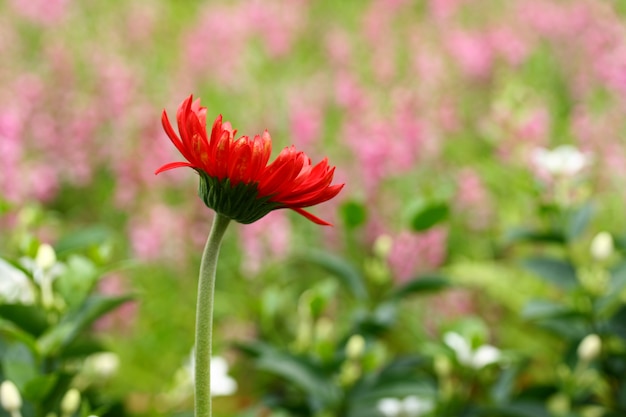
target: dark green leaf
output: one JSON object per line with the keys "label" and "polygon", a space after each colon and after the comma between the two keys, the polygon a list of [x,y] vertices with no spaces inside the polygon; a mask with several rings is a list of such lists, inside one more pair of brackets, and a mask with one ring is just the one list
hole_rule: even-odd
{"label": "dark green leaf", "polygon": [[394,298],[402,298],[410,295],[437,292],[450,287],[450,281],[444,277],[437,275],[422,275],[410,281],[393,291],[391,296]]}
{"label": "dark green leaf", "polygon": [[518,402],[513,404],[490,408],[482,410],[480,414],[482,416],[489,417],[493,416],[504,417],[550,417],[550,413],[546,409],[544,403],[538,402]]}
{"label": "dark green leaf", "polygon": [[35,336],[38,336],[44,332],[49,326],[45,314],[41,309],[34,305],[14,304],[0,304],[0,315],[2,318],[12,322],[21,329]]}
{"label": "dark green leaf", "polygon": [[626,305],[623,305],[611,318],[609,322],[609,329],[614,333],[623,339],[626,339]]}
{"label": "dark green leaf", "polygon": [[449,215],[449,206],[447,202],[431,202],[431,203],[423,206],[414,214],[411,220],[411,227],[416,231],[424,231],[429,229],[435,225],[447,219]]}
{"label": "dark green leaf", "polygon": [[352,200],[350,200],[342,204],[340,208],[340,212],[344,223],[348,229],[354,229],[362,225],[366,222],[367,218],[367,211],[366,207],[362,203]]}
{"label": "dark green leaf", "polygon": [[83,305],[67,314],[57,325],[45,333],[39,338],[38,343],[42,355],[47,356],[52,356],[60,354],[63,348],[72,343],[80,332],[99,318],[118,307],[124,303],[131,300],[132,296],[126,296],[108,297],[95,295],[89,297]]}
{"label": "dark green leaf", "polygon": [[551,283],[563,289],[570,290],[578,287],[579,283],[576,275],[576,271],[572,264],[564,260],[554,258],[542,257],[536,257],[523,260],[523,266],[546,281]]}
{"label": "dark green leaf", "polygon": [[531,229],[519,228],[509,231],[504,238],[504,244],[507,246],[513,244],[522,242],[537,243],[546,243],[563,244],[565,241],[565,237],[561,231],[539,231]]}
{"label": "dark green leaf", "polygon": [[24,398],[34,403],[40,403],[47,397],[58,381],[58,375],[54,374],[49,374],[45,375],[40,375],[30,380],[25,386],[22,392]]}
{"label": "dark green leaf", "polygon": [[325,374],[319,366],[304,358],[295,356],[288,352],[279,350],[269,345],[259,342],[251,344],[239,345],[240,349],[256,357],[255,363],[258,368],[274,375],[279,376],[300,389],[312,398],[314,402],[328,406],[336,403],[339,399],[339,394],[329,376]]}
{"label": "dark green leaf", "polygon": [[37,346],[35,337],[18,327],[13,323],[0,317],[0,334],[10,339],[21,342],[29,348],[33,353],[37,354]]}
{"label": "dark green leaf", "polygon": [[342,284],[353,294],[355,298],[363,300],[368,298],[367,292],[362,275],[354,266],[339,256],[327,252],[311,250],[298,257],[303,260],[321,267],[339,279]]}

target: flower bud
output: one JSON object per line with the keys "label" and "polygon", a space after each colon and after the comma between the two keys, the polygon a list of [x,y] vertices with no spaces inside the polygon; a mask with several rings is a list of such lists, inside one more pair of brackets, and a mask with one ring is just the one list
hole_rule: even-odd
{"label": "flower bud", "polygon": [[377,404],[377,410],[381,413],[386,417],[396,417],[400,415],[402,411],[402,402],[395,398],[384,398],[379,400]]}
{"label": "flower bud", "polygon": [[365,339],[360,334],[356,334],[351,336],[346,345],[345,351],[348,359],[355,360],[359,359],[363,355],[365,348]]}
{"label": "flower bud", "polygon": [[16,412],[20,410],[22,406],[22,401],[21,396],[17,388],[13,382],[6,379],[0,386],[0,403],[4,409],[10,413]]}
{"label": "flower bud", "polygon": [[582,361],[587,362],[591,362],[600,355],[602,347],[602,342],[600,337],[596,334],[589,334],[582,340],[578,348],[577,352],[578,356]]}
{"label": "flower bud", "polygon": [[61,411],[64,416],[70,416],[75,413],[78,409],[80,405],[81,400],[81,396],[80,392],[76,389],[72,388],[65,394],[61,402]]}
{"label": "flower bud", "polygon": [[590,250],[591,254],[595,260],[601,261],[609,258],[612,254],[614,249],[614,245],[612,237],[608,232],[599,232],[593,239],[591,243]]}
{"label": "flower bud", "polygon": [[374,254],[381,259],[386,259],[391,251],[393,244],[393,240],[391,236],[384,234],[376,238],[373,249]]}
{"label": "flower bud", "polygon": [[56,254],[53,248],[48,244],[43,244],[39,246],[35,259],[36,264],[43,270],[49,269],[54,266],[57,260],[56,258]]}
{"label": "flower bud", "polygon": [[547,403],[547,407],[550,412],[555,416],[564,416],[568,414],[571,409],[571,400],[566,394],[559,392],[550,397]]}

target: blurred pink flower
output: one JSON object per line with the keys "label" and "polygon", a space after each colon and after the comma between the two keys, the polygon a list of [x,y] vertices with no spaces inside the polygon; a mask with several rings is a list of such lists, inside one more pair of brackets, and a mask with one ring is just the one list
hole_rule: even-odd
{"label": "blurred pink flower", "polygon": [[131,244],[134,254],[140,259],[148,261],[162,259],[166,258],[170,260],[183,259],[185,251],[185,239],[180,236],[180,230],[185,230],[190,228],[185,223],[185,216],[181,216],[173,207],[162,205],[153,205],[144,216],[135,218],[131,220],[130,229],[130,236]]}
{"label": "blurred pink flower", "polygon": [[489,192],[484,186],[483,181],[475,170],[471,168],[463,168],[457,175],[457,193],[455,197],[455,206],[458,211],[468,218],[469,222],[469,227],[474,230],[479,230],[488,226],[492,211],[492,206]]}
{"label": "blurred pink flower", "polygon": [[394,279],[399,283],[403,283],[412,278],[418,273],[432,270],[440,266],[445,260],[447,248],[447,230],[440,227],[435,227],[421,233],[413,233],[408,231],[404,231],[394,237],[391,251],[388,258],[388,262],[393,274]]}
{"label": "blurred pink flower", "polygon": [[458,30],[451,30],[447,37],[446,44],[450,51],[453,62],[456,62],[465,75],[471,78],[485,79],[489,77],[493,68],[494,60],[494,53],[492,45],[488,38],[487,34],[479,33],[474,33]]}
{"label": "blurred pink flower", "polygon": [[436,19],[441,20],[445,20],[453,16],[461,7],[467,0],[429,0],[428,5],[431,13]]}
{"label": "blurred pink flower", "polygon": [[[131,328],[137,313],[138,307],[136,301],[129,301],[97,320],[94,324],[94,329],[101,331],[108,331],[113,329],[120,330],[127,330]],[[118,274],[103,277],[98,283],[98,292],[103,295],[112,296],[119,296],[129,294],[129,289],[124,277]]]}
{"label": "blurred pink flower", "polygon": [[246,255],[243,260],[242,269],[248,276],[253,276],[261,270],[262,265],[267,264],[268,260],[272,260],[277,261],[283,259],[288,253],[291,241],[291,227],[285,211],[277,211],[263,218],[240,229],[240,235],[243,251]]}
{"label": "blurred pink flower", "polygon": [[248,25],[255,30],[257,36],[263,40],[270,57],[277,58],[285,55],[291,52],[292,47],[295,42],[298,35],[306,25],[306,19],[308,15],[309,2],[305,0],[291,0],[287,2],[282,1],[260,0],[253,0],[247,6],[245,12],[247,16]]}
{"label": "blurred pink flower", "polygon": [[528,43],[530,42],[520,28],[514,28],[502,26],[491,30],[488,34],[489,40],[495,53],[499,56],[503,57],[506,63],[512,66],[516,66],[521,65],[530,54],[532,46]]}
{"label": "blurred pink flower", "polygon": [[195,26],[191,26],[183,36],[182,45],[186,64],[184,68],[192,74],[212,77],[217,81],[232,84],[237,78],[243,62],[241,58],[244,54],[252,27],[248,25],[245,14],[239,8],[207,3],[204,10],[200,11],[200,17]]}
{"label": "blurred pink flower", "polygon": [[70,0],[9,0],[9,2],[17,14],[36,23],[47,25],[58,23],[64,18],[67,13],[68,6],[71,4]]}

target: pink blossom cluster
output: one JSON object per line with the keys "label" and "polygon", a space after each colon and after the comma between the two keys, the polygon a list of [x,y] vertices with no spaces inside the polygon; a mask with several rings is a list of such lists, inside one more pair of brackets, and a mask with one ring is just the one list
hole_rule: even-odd
{"label": "pink blossom cluster", "polygon": [[[444,262],[448,233],[441,227],[422,234],[409,233],[397,213],[427,187],[435,187],[443,172],[455,181],[455,206],[479,230],[490,223],[494,203],[479,171],[447,156],[472,141],[485,141],[500,163],[525,166],[533,149],[567,141],[588,152],[604,167],[598,180],[610,185],[626,178],[626,148],[613,127],[622,125],[626,91],[626,25],[609,3],[592,0],[503,0],[496,8],[481,7],[482,0],[429,0],[423,8],[408,0],[376,0],[357,2],[348,13],[332,2],[256,0],[206,2],[183,7],[167,2],[127,2],[117,10],[102,3],[62,1],[10,1],[0,4],[0,153],[0,197],[18,206],[31,201],[53,203],[65,187],[106,195],[110,210],[128,214],[125,226],[133,254],[144,260],[181,259],[190,245],[201,246],[210,216],[200,204],[185,202],[196,178],[182,171],[155,178],[154,169],[175,156],[158,124],[162,107],[171,112],[190,91],[202,96],[212,115],[222,112],[252,135],[268,127],[279,146],[294,143],[314,157],[327,154],[338,167],[338,178],[347,184],[344,197],[362,200],[369,212],[367,230],[376,230],[364,244],[371,244],[380,233],[398,237],[390,258],[399,280]],[[290,247],[290,223],[282,213],[272,213],[266,220],[240,230],[240,238],[250,258],[246,271],[256,271],[264,259],[283,257]],[[532,85],[525,74],[540,62],[551,66],[552,84]],[[570,106],[564,114],[555,114],[553,89],[557,87]],[[181,230],[194,230],[192,239],[181,239]],[[333,204],[318,210],[334,210]]]}

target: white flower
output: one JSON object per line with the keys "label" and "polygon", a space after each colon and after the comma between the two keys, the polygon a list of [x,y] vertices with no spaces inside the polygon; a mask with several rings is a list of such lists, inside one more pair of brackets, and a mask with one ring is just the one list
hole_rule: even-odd
{"label": "white flower", "polygon": [[449,332],[444,335],[444,341],[454,352],[459,362],[464,365],[477,369],[482,368],[490,364],[498,362],[501,356],[500,350],[493,346],[489,345],[483,345],[474,350],[473,350],[468,341],[459,334],[455,332]]}
{"label": "white flower", "polygon": [[112,352],[98,352],[87,357],[83,366],[84,372],[95,378],[102,379],[107,379],[116,374],[119,367],[119,358],[117,354]]}
{"label": "white flower", "polygon": [[569,145],[562,145],[552,150],[541,148],[536,148],[531,155],[532,161],[538,168],[554,176],[573,176],[578,173],[590,163],[590,157],[579,151],[576,147]]}
{"label": "white flower", "polygon": [[377,409],[386,417],[395,417],[399,416],[402,410],[402,403],[399,399],[393,398],[384,398],[379,400],[377,404]]}
{"label": "white flower", "polygon": [[611,235],[607,232],[599,232],[593,239],[591,243],[590,250],[591,254],[593,258],[599,261],[605,260],[611,256],[613,252],[614,248],[614,243]]}
{"label": "white flower", "polygon": [[432,400],[428,399],[421,398],[416,396],[410,396],[403,399],[403,404],[404,412],[407,417],[416,417],[421,416],[433,410],[434,404]]}
{"label": "white flower", "polygon": [[433,400],[421,398],[417,396],[409,396],[402,400],[395,398],[384,398],[378,401],[377,408],[385,417],[419,417],[433,410],[434,406]]}
{"label": "white flower", "polygon": [[218,356],[211,358],[211,396],[224,396],[231,395],[237,391],[237,382],[228,375],[228,365],[224,358]]}
{"label": "white flower", "polygon": [[[211,390],[211,396],[226,396],[234,394],[238,387],[237,382],[228,375],[228,365],[225,359],[219,356],[215,356],[211,358],[210,368]],[[192,385],[195,384],[194,376],[195,362],[195,358],[193,352],[192,353],[189,364],[187,368]]]}
{"label": "white flower", "polygon": [[2,259],[0,259],[0,301],[11,303],[32,304],[35,300],[35,294],[28,278],[23,272]]}

